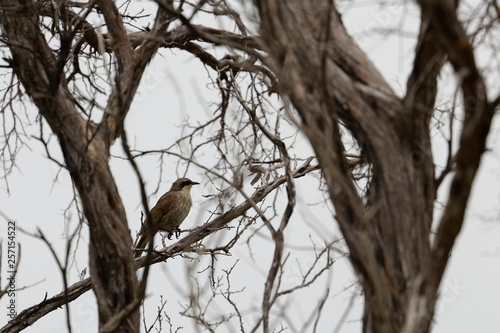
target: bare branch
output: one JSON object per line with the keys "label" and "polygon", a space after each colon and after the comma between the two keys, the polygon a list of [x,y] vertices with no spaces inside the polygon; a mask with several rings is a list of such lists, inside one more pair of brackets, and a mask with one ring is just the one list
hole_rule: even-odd
{"label": "bare branch", "polygon": [[[247,200],[231,210],[194,230],[188,235],[177,242],[160,251],[152,252],[150,260],[146,256],[136,259],[136,269],[143,267],[147,264],[155,264],[182,253],[207,236],[217,231],[252,208],[252,204]],[[91,288],[90,277],[70,286],[62,292],[48,299],[44,299],[42,302],[23,311],[11,322],[0,329],[0,333],[8,333],[17,332],[31,325],[48,313],[69,302],[73,301]],[[269,184],[260,188],[252,195],[251,200],[255,203],[262,201],[267,195],[286,182],[286,177],[282,176]],[[298,178],[302,177],[313,171],[317,170],[317,166],[313,166],[305,164],[293,171],[293,177]],[[138,306],[139,304],[134,304],[134,306]]]}

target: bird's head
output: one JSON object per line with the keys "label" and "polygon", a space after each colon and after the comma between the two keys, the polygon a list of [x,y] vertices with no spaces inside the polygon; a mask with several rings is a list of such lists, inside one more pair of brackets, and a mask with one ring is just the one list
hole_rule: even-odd
{"label": "bird's head", "polygon": [[197,185],[200,183],[196,182],[195,182],[187,178],[180,178],[173,183],[171,189],[169,190],[174,191],[179,191],[185,189],[190,190],[193,185]]}

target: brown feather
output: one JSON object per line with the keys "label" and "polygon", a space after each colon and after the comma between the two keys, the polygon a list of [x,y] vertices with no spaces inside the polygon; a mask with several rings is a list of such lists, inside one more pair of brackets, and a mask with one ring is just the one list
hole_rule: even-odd
{"label": "brown feather", "polygon": [[191,186],[199,183],[191,181],[187,178],[181,178],[172,184],[171,189],[162,196],[151,210],[150,214],[152,221],[147,218],[143,224],[139,233],[139,238],[136,245],[135,257],[141,256],[142,251],[139,249],[145,249],[150,240],[152,240],[155,234],[159,231],[172,232],[177,229],[188,215],[192,204],[190,193]]}

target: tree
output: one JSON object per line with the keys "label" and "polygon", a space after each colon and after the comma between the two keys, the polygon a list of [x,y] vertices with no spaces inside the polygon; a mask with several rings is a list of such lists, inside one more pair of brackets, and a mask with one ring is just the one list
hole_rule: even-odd
{"label": "tree", "polygon": [[[158,8],[150,27],[128,32],[125,27],[137,18],[111,1],[67,2],[1,0],[2,42],[11,54],[4,59],[16,82],[8,90],[18,89],[28,96],[57,139],[64,157],[63,167],[70,172],[90,231],[89,259],[90,278],[66,288],[64,292],[20,314],[17,321],[2,328],[4,332],[18,331],[40,317],[92,288],[98,302],[100,331],[137,332],[140,326],[139,306],[143,298],[150,265],[192,251],[214,257],[229,252],[254,223],[261,223],[269,232],[274,244],[272,260],[264,286],[259,318],[249,330],[269,332],[271,311],[279,297],[296,289],[280,290],[286,256],[284,235],[296,205],[296,179],[321,172],[364,297],[363,331],[368,332],[429,332],[439,288],[453,245],[462,225],[471,187],[483,154],[493,115],[500,102],[479,68],[474,53],[482,36],[497,34],[500,11],[494,0],[483,4],[481,22],[476,31],[467,31],[459,15],[459,1],[418,0],[421,22],[412,70],[408,78],[404,96],[398,96],[345,29],[337,3],[332,1],[255,1],[251,10],[239,3],[202,1],[197,4],[157,0]],[[138,175],[145,212],[149,211],[146,192],[136,160],[149,154],[174,154],[189,165],[205,171],[218,192],[212,219],[169,247],[134,261],[126,213],[109,166],[110,149],[118,138]],[[188,124],[185,135],[173,145],[159,151],[131,149],[123,125],[148,63],[164,48],[187,51],[210,69],[221,97],[212,119],[205,123]],[[451,65],[457,77],[457,91],[463,101],[447,114],[464,113],[458,148],[450,149],[446,167],[437,175],[431,144],[431,121],[435,114],[440,75],[445,64]],[[280,132],[294,126],[302,131],[310,143],[316,157],[293,156],[289,139]],[[334,264],[329,258],[334,244],[326,244],[317,254],[317,265],[297,288],[307,287]],[[452,178],[449,196],[433,237],[434,206],[437,190],[446,176]],[[212,248],[204,246],[201,241],[237,220],[237,227],[229,243]],[[196,24],[197,15],[221,15],[237,29],[237,33]],[[276,196],[279,188],[286,188],[286,201],[267,212],[261,202]],[[102,16],[106,33],[102,33],[87,19]],[[202,150],[217,156],[210,166],[200,159]],[[245,14],[254,9],[257,16],[256,27]],[[211,330],[201,314],[189,316]],[[139,283],[135,267],[146,267]],[[109,82],[100,78],[107,69],[111,73]],[[246,177],[249,172],[256,175],[250,184]],[[15,103],[15,98],[5,101],[4,105]],[[102,65],[109,55],[110,66]],[[246,194],[256,184],[253,194]],[[232,304],[229,290],[226,299]]]}

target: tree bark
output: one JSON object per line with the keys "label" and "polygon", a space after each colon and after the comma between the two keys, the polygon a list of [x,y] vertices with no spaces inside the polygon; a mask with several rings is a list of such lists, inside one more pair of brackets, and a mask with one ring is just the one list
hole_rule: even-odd
{"label": "tree bark", "polygon": [[[338,221],[350,251],[350,258],[364,291],[365,307],[363,320],[364,332],[426,332],[430,328],[438,286],[444,270],[438,271],[432,267],[436,257],[447,256],[449,248],[442,253],[431,247],[430,230],[433,219],[433,206],[436,191],[429,125],[434,106],[437,88],[436,80],[446,55],[455,52],[453,43],[448,49],[440,46],[446,38],[434,20],[444,20],[424,13],[413,71],[409,78],[407,96],[402,99],[398,98],[367,57],[347,34],[333,2],[324,0],[308,1],[293,0],[285,1],[255,0],[260,17],[262,48],[268,54],[267,65],[275,72],[282,87],[281,94],[289,97],[302,120],[301,128],[310,140],[320,162],[336,212]],[[347,130],[361,147],[362,159],[366,160],[372,171],[366,193],[359,193],[349,170],[342,141],[341,125]],[[453,215],[459,222],[454,225],[453,241],[459,231],[468,194],[458,203],[448,203],[456,209],[460,206],[461,213]],[[470,185],[485,143],[479,139],[476,149],[477,156],[465,181]],[[484,116],[481,133],[488,133],[490,119]],[[481,90],[476,90],[482,105],[487,104]],[[473,110],[480,115],[485,110]],[[477,69],[472,76],[478,79]],[[449,17],[449,9],[443,9]]]}
{"label": "tree bark", "polygon": [[[138,284],[131,251],[132,243],[124,208],[108,164],[109,152],[112,137],[108,135],[109,127],[97,125],[81,116],[69,91],[63,73],[58,65],[59,61],[66,61],[55,57],[39,29],[38,13],[33,1],[27,0],[17,1],[1,0],[3,30],[12,54],[11,64],[15,73],[44,118],[57,136],[63,153],[66,166],[78,190],[84,211],[90,230],[90,270],[93,290],[97,299],[99,311],[99,320],[101,327],[127,305],[135,300]],[[139,328],[139,311],[135,310],[116,329],[121,332],[137,332]]]}
{"label": "tree bark", "polygon": [[[185,49],[216,70],[226,66],[226,59],[218,60],[199,45],[183,42],[198,39],[237,48],[257,58],[265,54],[265,73],[279,82],[275,86],[281,95],[292,102],[302,121],[301,127],[314,148],[326,181],[337,219],[350,251],[350,259],[364,291],[365,301],[363,324],[364,332],[429,332],[440,282],[455,240],[461,228],[472,184],[479,165],[495,109],[500,102],[500,97],[489,104],[483,78],[476,67],[473,48],[456,15],[457,1],[419,0],[422,19],[412,72],[408,79],[406,96],[399,98],[347,32],[332,0],[254,0],[260,16],[260,36],[256,38],[227,33],[194,25],[172,6],[172,0],[161,0],[154,25],[147,33],[127,34],[115,3],[109,0],[96,0],[108,28],[104,50],[114,54],[117,73],[100,123],[92,122],[80,113],[63,71],[76,33],[76,14],[61,28],[54,23],[54,40],[60,39],[60,50],[52,50],[40,29],[39,14],[57,20],[62,16],[47,2],[0,0],[1,20],[3,36],[12,53],[10,64],[28,94],[59,140],[66,166],[79,193],[90,231],[90,263],[91,283],[98,302],[100,328],[123,332],[139,331],[139,291],[131,250],[132,245],[124,209],[108,164],[110,147],[123,130],[123,124],[145,68],[160,46]],[[436,191],[442,179],[435,179],[429,127],[437,94],[437,78],[445,61],[449,61],[460,78],[460,87],[464,100],[464,124],[454,165],[450,160],[449,170],[454,172],[449,198],[432,244],[430,237]],[[368,171],[365,190],[359,190],[343,144],[345,137],[353,138],[359,147],[360,160]],[[221,227],[259,201],[275,187],[260,188],[250,200],[213,221],[215,227]],[[171,255],[214,231],[206,227],[194,232],[169,250]],[[90,25],[82,28],[86,43],[97,49],[99,35]],[[186,25],[167,33],[168,23],[173,16]],[[234,68],[251,70],[248,64],[232,62]],[[167,257],[154,255],[150,262],[162,261]],[[264,332],[269,328],[264,318]]]}

